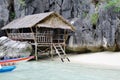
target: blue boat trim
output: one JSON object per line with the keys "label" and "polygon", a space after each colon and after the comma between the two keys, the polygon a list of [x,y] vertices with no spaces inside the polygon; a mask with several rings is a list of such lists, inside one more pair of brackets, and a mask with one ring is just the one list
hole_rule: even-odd
{"label": "blue boat trim", "polygon": [[17,67],[15,66],[5,66],[1,68],[0,69],[0,73],[12,71]]}

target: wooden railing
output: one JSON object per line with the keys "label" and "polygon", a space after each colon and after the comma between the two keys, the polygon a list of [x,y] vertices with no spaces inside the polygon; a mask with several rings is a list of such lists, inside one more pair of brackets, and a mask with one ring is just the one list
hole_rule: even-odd
{"label": "wooden railing", "polygon": [[51,43],[52,41],[52,35],[49,33],[38,33],[36,34],[37,42],[40,43]]}
{"label": "wooden railing", "polygon": [[34,39],[35,37],[34,38],[34,33],[8,33],[8,37],[12,39]]}
{"label": "wooden railing", "polygon": [[56,34],[53,38],[53,43],[65,43],[64,34]]}
{"label": "wooden railing", "polygon": [[56,35],[58,36],[53,38],[53,35],[49,33],[36,33],[38,34],[34,33],[36,34],[32,33],[8,33],[8,37],[15,40],[36,40],[38,44],[39,43],[65,43],[65,39],[64,38],[60,38],[60,35]]}

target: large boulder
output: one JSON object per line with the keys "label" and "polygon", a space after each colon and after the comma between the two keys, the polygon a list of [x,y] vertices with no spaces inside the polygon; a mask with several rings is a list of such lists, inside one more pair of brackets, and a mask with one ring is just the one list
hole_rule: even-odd
{"label": "large boulder", "polygon": [[4,36],[2,37],[0,37],[0,57],[5,57],[3,56],[12,57],[18,57],[22,56],[27,57],[31,54],[32,48],[32,47],[29,43],[25,42],[15,41],[8,38]]}

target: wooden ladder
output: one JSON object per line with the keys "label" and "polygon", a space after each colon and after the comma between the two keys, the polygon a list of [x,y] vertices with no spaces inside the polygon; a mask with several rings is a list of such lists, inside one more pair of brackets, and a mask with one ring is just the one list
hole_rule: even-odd
{"label": "wooden ladder", "polygon": [[[63,63],[65,58],[66,59],[70,62],[69,57],[68,59],[67,55],[60,44],[53,44],[53,46],[56,52],[61,59],[61,60]],[[62,56],[62,54],[63,54],[63,55]]]}

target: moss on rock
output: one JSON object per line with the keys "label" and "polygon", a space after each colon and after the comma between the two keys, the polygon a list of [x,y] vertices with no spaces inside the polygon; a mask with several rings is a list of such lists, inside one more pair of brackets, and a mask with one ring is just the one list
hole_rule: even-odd
{"label": "moss on rock", "polygon": [[85,46],[83,47],[67,47],[66,49],[66,53],[85,53],[90,52]]}

